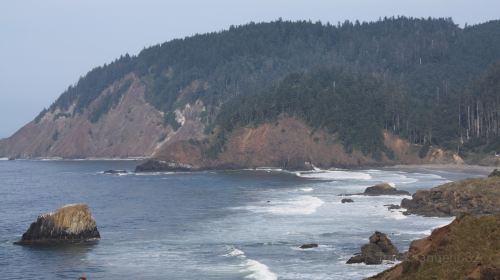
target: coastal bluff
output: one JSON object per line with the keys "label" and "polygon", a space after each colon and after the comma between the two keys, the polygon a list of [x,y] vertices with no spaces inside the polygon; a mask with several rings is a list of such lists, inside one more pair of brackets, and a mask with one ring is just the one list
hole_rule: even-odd
{"label": "coastal bluff", "polygon": [[373,280],[420,279],[465,279],[469,280],[494,279],[500,279],[500,259],[498,255],[500,248],[500,215],[494,215],[476,216],[468,214],[463,214],[456,218],[451,224],[434,230],[429,237],[413,241],[410,246],[407,257],[399,264],[375,276],[368,278]]}
{"label": "coastal bluff", "polygon": [[441,217],[456,216],[461,213],[480,214],[493,214],[500,213],[500,176],[491,176],[484,178],[476,178],[448,183],[426,190],[420,190],[413,194],[411,199],[403,199],[400,206],[408,210],[404,214],[414,214],[424,216]]}
{"label": "coastal bluff", "polygon": [[100,239],[100,234],[97,228],[96,221],[92,216],[88,205],[80,203],[78,204],[69,204],[62,207],[53,212],[44,214],[39,216],[36,221],[31,224],[27,231],[23,234],[21,240],[14,243],[19,245],[65,243],[66,242],[77,242],[92,241]]}

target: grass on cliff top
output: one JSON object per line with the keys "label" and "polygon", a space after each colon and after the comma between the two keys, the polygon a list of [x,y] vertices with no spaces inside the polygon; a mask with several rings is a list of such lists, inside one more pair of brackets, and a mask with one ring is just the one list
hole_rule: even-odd
{"label": "grass on cliff top", "polygon": [[465,279],[480,263],[482,267],[496,267],[500,268],[500,215],[479,217],[467,216],[457,226],[453,227],[448,237],[429,254],[414,275],[407,279]]}
{"label": "grass on cliff top", "polygon": [[[422,258],[419,267],[403,274],[395,273],[395,267],[370,279],[382,279],[386,280],[401,279],[415,280],[444,279],[477,279],[468,277],[480,264],[482,268],[500,268],[500,215],[491,215],[478,217],[472,216],[466,216],[457,224],[452,224],[450,233],[440,242],[433,242],[430,252]],[[410,262],[406,261],[397,266],[411,266]]]}
{"label": "grass on cliff top", "polygon": [[454,190],[462,192],[472,192],[486,196],[491,199],[494,198],[500,198],[500,176],[493,176],[495,177],[479,178],[467,179],[460,181],[448,183],[438,186],[432,190],[443,190],[441,191],[450,190]]}

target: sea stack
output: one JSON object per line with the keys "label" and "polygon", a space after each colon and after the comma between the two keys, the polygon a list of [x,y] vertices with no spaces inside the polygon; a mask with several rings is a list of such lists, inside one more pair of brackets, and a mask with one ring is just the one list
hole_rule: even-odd
{"label": "sea stack", "polygon": [[355,255],[348,260],[346,264],[363,263],[368,265],[381,264],[383,260],[393,261],[401,259],[403,255],[399,253],[398,249],[394,246],[388,237],[383,233],[376,231],[369,239],[369,243],[362,246],[361,252]]}
{"label": "sea stack", "polygon": [[94,241],[99,239],[100,235],[96,225],[96,221],[92,216],[88,206],[85,204],[68,204],[51,213],[44,214],[38,217],[36,221],[32,223],[27,231],[23,235],[21,240],[15,243],[20,245],[39,244],[54,244],[70,242],[77,242]]}

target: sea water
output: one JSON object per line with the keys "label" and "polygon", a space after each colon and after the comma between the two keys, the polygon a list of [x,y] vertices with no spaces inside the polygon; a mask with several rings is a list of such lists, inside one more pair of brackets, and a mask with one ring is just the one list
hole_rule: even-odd
{"label": "sea water", "polygon": [[[412,240],[429,235],[432,229],[449,223],[452,218],[429,218],[403,215],[400,211],[388,211],[386,204],[399,204],[403,196],[351,196],[355,203],[342,204],[340,194],[361,192],[367,187],[378,183],[387,182],[400,189],[412,192],[462,178],[482,175],[475,172],[432,170],[385,169],[291,172],[270,169],[184,173],[131,174],[123,176],[103,174],[103,169],[132,170],[137,163],[133,161],[55,161],[0,161],[0,279],[75,279],[84,275],[89,279],[319,279],[359,279],[378,273],[394,264],[389,263],[369,266],[362,264],[346,265],[346,261],[368,241],[368,237],[376,230],[384,232],[401,251],[405,251]],[[96,244],[52,247],[31,247],[12,245],[40,214],[54,210],[64,205],[78,202],[88,203],[97,222],[102,239]],[[303,250],[298,247],[306,243],[317,243],[320,247]]]}

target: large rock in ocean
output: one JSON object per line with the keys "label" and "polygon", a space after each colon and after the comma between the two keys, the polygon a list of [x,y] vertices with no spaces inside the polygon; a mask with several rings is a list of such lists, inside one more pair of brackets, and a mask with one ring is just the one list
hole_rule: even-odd
{"label": "large rock in ocean", "polygon": [[347,262],[347,264],[364,263],[370,265],[377,264],[381,264],[383,260],[389,260],[393,261],[402,258],[402,256],[386,235],[383,233],[376,231],[369,239],[369,243],[362,246],[361,252],[350,258]]}
{"label": "large rock in ocean", "polygon": [[485,178],[468,179],[460,181],[444,184],[429,190],[418,190],[412,197],[412,199],[403,199],[401,203],[402,207],[407,209],[406,214],[414,214],[426,216],[456,216],[461,213],[482,214],[491,214],[500,213],[500,176],[492,176]]}
{"label": "large rock in ocean", "polygon": [[390,185],[386,183],[381,183],[383,184],[377,184],[377,185],[366,188],[363,194],[364,195],[372,196],[385,195],[410,195],[410,193],[406,191],[402,190],[399,190]]}
{"label": "large rock in ocean", "polygon": [[36,221],[32,223],[27,231],[22,235],[22,239],[15,244],[44,244],[70,242],[74,242],[91,241],[99,239],[100,235],[96,225],[96,221],[92,216],[88,206],[85,204],[70,204],[62,207],[54,212],[45,214],[38,217]]}

